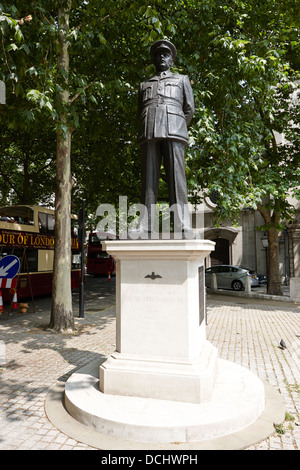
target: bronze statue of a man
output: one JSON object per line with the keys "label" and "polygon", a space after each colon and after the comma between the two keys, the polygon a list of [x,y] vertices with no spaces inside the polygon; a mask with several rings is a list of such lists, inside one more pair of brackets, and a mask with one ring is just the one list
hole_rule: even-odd
{"label": "bronze statue of a man", "polygon": [[156,70],[156,75],[140,84],[138,105],[140,122],[140,128],[138,140],[142,156],[142,183],[141,202],[147,209],[146,217],[140,217],[140,230],[151,231],[152,224],[151,217],[151,206],[157,204],[157,197],[161,163],[163,159],[167,179],[169,195],[169,202],[170,206],[176,205],[179,209],[177,216],[181,231],[190,230],[189,221],[184,215],[184,206],[188,204],[184,154],[189,140],[187,127],[191,120],[194,113],[194,98],[189,78],[185,75],[173,73],[170,70],[176,56],[176,48],[169,40],[161,40],[154,43],[149,51]]}

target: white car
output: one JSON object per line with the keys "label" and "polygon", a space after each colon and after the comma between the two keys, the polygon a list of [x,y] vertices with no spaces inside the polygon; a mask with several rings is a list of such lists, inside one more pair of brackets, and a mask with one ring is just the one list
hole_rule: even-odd
{"label": "white car", "polygon": [[205,283],[206,287],[211,287],[212,281],[212,274],[216,273],[217,287],[223,289],[232,289],[236,291],[242,291],[245,287],[247,275],[250,279],[250,283],[251,287],[255,287],[260,285],[259,279],[255,273],[251,272],[247,268],[243,268],[238,266],[228,265],[218,265],[205,269]]}

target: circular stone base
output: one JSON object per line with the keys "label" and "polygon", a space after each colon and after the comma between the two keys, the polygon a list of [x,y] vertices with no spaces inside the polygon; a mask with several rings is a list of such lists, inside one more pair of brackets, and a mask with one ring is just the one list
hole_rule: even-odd
{"label": "circular stone base", "polygon": [[218,438],[243,430],[255,422],[263,414],[265,407],[265,388],[261,380],[254,374],[245,368],[233,363],[219,359],[219,369],[211,402],[198,404],[154,399],[103,394],[99,389],[99,381],[98,377],[99,363],[82,369],[72,375],[65,385],[65,406],[68,412],[75,420],[93,430],[117,440],[159,444],[176,443],[195,443]]}

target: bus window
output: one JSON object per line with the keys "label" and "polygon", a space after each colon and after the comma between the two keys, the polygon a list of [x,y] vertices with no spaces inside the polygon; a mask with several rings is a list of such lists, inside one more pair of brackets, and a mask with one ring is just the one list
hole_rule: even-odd
{"label": "bus window", "polygon": [[72,254],[72,269],[79,269],[81,266],[81,254]]}
{"label": "bus window", "polygon": [[5,206],[7,207],[2,207],[0,210],[0,220],[8,222],[17,223],[28,225],[33,225],[34,223],[34,213],[32,209],[30,207],[26,206]]}
{"label": "bus window", "polygon": [[[33,249],[26,249],[26,256],[28,267],[28,271],[31,272],[37,272],[38,270],[38,251]],[[21,264],[22,261],[24,250],[19,248],[11,247],[5,247],[5,251],[1,246],[0,254],[0,258],[2,258],[9,255],[13,255],[19,258]],[[26,262],[23,262],[21,267],[20,265],[20,272],[25,273],[27,272],[27,267]]]}
{"label": "bus window", "polygon": [[[26,252],[28,267],[28,271],[31,272],[37,272],[38,270],[38,251],[36,250],[31,249],[27,249]],[[26,267],[23,267],[23,272],[25,271],[26,273]]]}
{"label": "bus window", "polygon": [[78,235],[78,220],[74,218],[72,218],[71,221],[71,235],[77,237]]}
{"label": "bus window", "polygon": [[47,216],[48,233],[54,233],[55,227],[55,216],[51,214],[47,214],[48,218]]}
{"label": "bus window", "polygon": [[89,234],[88,244],[87,259],[87,274],[99,275],[103,275],[114,274],[116,271],[116,264],[114,259],[112,256],[102,249],[101,239],[99,239],[98,234],[94,232]]}
{"label": "bus window", "polygon": [[102,249],[101,241],[97,235],[90,234],[89,242],[90,246],[97,247],[101,247],[101,251]]}
{"label": "bus window", "polygon": [[46,233],[50,234],[54,233],[55,225],[55,216],[52,214],[45,213],[41,212],[38,212],[38,220],[40,233]]}
{"label": "bus window", "polygon": [[46,213],[38,212],[38,221],[40,233],[46,233],[47,231],[47,215]]}
{"label": "bus window", "polygon": [[[52,293],[53,262],[55,243],[54,225],[55,225],[55,211],[39,206],[23,206],[10,206],[0,207],[0,260],[5,256],[10,255],[14,255],[18,257],[21,262],[23,255],[26,255],[26,261],[22,263],[19,281],[17,285],[17,294],[18,298],[24,298],[31,296],[48,294]],[[80,255],[77,237],[73,235],[71,241],[71,248],[73,256],[71,270],[71,285],[72,289],[78,288],[80,284],[80,275],[81,267],[79,263]],[[10,289],[3,288],[2,293],[3,301],[10,300]],[[32,275],[28,278],[27,271]],[[5,219],[1,221],[1,216]]]}

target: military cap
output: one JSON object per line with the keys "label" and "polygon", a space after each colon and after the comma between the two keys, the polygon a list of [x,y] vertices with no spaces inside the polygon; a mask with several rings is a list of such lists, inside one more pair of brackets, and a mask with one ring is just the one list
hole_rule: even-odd
{"label": "military cap", "polygon": [[158,40],[160,41],[156,41],[151,47],[150,51],[150,55],[153,56],[158,49],[163,49],[161,48],[167,49],[165,48],[169,49],[172,54],[173,58],[174,59],[175,59],[177,52],[175,47],[173,43],[167,40]]}

